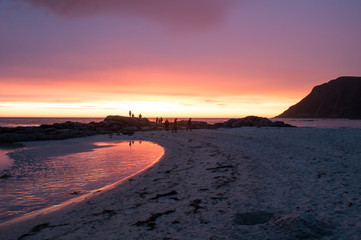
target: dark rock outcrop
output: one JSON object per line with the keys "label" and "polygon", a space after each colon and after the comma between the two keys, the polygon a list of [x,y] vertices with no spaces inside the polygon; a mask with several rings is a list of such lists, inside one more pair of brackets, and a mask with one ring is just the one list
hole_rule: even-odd
{"label": "dark rock outcrop", "polygon": [[42,125],[39,127],[18,127],[14,128],[0,127],[0,142],[15,142],[26,141],[49,140],[58,140],[77,137],[82,137],[95,135],[100,133],[96,129],[92,129],[90,125],[79,123],[71,123],[67,122],[67,123],[56,124],[52,125]]}
{"label": "dark rock outcrop", "polygon": [[310,94],[295,105],[291,106],[288,110],[277,116],[281,118],[340,118],[361,119],[361,77],[341,77],[324,84],[314,87]]}
{"label": "dark rock outcrop", "polygon": [[114,115],[116,116],[107,116],[102,123],[104,128],[109,131],[109,130],[113,132],[131,131],[152,130],[156,130],[156,125],[154,122],[150,122],[147,118],[132,118],[120,116]]}
{"label": "dark rock outcrop", "polygon": [[[191,124],[192,129],[206,129],[211,127],[211,125],[206,122],[200,121],[192,121]],[[182,121],[178,121],[178,128],[182,130],[182,129],[186,129],[188,120],[180,120]]]}
{"label": "dark rock outcrop", "polygon": [[292,126],[283,122],[279,121],[272,122],[272,121],[266,118],[254,116],[248,116],[248,117],[236,119],[231,119],[223,123],[217,123],[212,126],[212,128],[235,128],[248,126],[255,127],[292,127]]}
{"label": "dark rock outcrop", "polygon": [[[4,127],[0,127],[0,143],[15,142],[46,140],[60,140],[69,138],[82,137],[103,134],[114,134],[112,133],[131,135],[138,131],[147,131],[162,130],[165,128],[163,124],[152,122],[145,118],[132,118],[120,116],[108,116],[101,122],[82,123],[69,121],[62,123],[57,123],[50,125],[42,125],[38,127],[18,127],[12,128]],[[192,121],[192,129],[227,128],[233,128],[245,126],[270,127],[280,127],[291,126],[282,122],[273,122],[265,118],[251,116],[240,119],[231,119],[223,123],[219,123],[212,125],[205,122],[197,121]],[[188,122],[183,120],[178,122],[178,130],[185,130]],[[170,123],[171,130],[174,123]]]}

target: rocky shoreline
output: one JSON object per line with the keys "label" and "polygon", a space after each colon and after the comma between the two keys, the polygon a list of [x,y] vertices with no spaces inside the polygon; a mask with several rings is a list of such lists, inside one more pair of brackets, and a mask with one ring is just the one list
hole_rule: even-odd
{"label": "rocky shoreline", "polygon": [[[59,140],[71,138],[90,136],[102,134],[118,134],[131,135],[139,131],[149,131],[164,130],[165,128],[164,124],[149,121],[147,118],[134,118],[119,116],[107,116],[103,121],[99,122],[82,123],[69,121],[62,123],[57,123],[50,125],[46,125],[44,124],[38,127],[0,127],[0,142],[20,142],[29,141],[52,140]],[[278,121],[273,122],[266,118],[253,116],[249,116],[244,118],[232,119],[222,123],[210,124],[200,121],[192,121],[192,129],[206,129],[229,128],[236,128],[245,126],[264,127],[292,127],[291,125]],[[179,130],[186,130],[187,121],[182,121],[178,121],[177,125]],[[173,123],[170,123],[170,129],[173,129]]]}

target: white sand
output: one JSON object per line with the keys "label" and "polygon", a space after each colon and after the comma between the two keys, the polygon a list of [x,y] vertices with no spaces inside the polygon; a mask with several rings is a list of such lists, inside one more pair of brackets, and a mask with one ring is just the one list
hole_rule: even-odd
{"label": "white sand", "polygon": [[[68,205],[55,212],[0,226],[0,239],[193,239],[361,239],[361,129],[273,128],[238,128],[240,129],[199,130],[188,132],[171,133],[166,131],[137,133],[132,137],[120,136],[115,139],[138,139],[154,141],[165,147],[166,153],[162,159],[149,169],[110,190],[97,193],[81,202]],[[97,140],[109,136],[97,136]]]}

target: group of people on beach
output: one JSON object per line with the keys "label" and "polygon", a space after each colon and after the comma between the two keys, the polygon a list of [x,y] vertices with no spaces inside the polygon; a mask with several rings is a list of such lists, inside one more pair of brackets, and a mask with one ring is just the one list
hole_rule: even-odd
{"label": "group of people on beach", "polygon": [[[177,133],[178,127],[178,123],[177,118],[175,118],[173,123],[173,127],[172,132],[173,132]],[[186,130],[188,131],[192,131],[192,126],[191,128],[192,123],[191,122],[191,118],[189,118],[187,122]],[[167,132],[169,129],[169,128],[169,121],[167,125],[165,125],[166,127]],[[168,124],[168,128],[167,126]]]}
{"label": "group of people on beach", "polygon": [[163,120],[163,119],[161,116],[160,118],[156,117],[156,123],[162,124]]}
{"label": "group of people on beach", "polygon": [[[178,120],[179,119],[175,118],[173,124],[172,132],[173,132],[177,133],[178,127]],[[192,131],[192,120],[190,117],[187,122],[186,129],[188,131]],[[169,127],[170,123],[169,123],[168,119],[166,119],[164,124],[165,126],[166,131],[169,131]]]}
{"label": "group of people on beach", "polygon": [[[178,127],[178,120],[176,117],[173,122],[173,126],[172,131],[173,132],[177,133]],[[187,122],[186,129],[188,131],[192,131],[192,120],[190,117]],[[167,118],[164,122],[165,130],[169,132],[170,124]],[[161,117],[156,117],[156,121],[155,119],[156,124],[163,124],[163,118]],[[134,113],[132,113],[132,110],[129,110],[129,117],[135,118],[134,117]],[[142,114],[139,114],[139,118],[142,118]]]}
{"label": "group of people on beach", "polygon": [[[176,117],[173,122],[172,131],[173,132],[177,133],[178,127],[178,120]],[[188,131],[192,131],[192,121],[190,117],[187,122],[186,130]],[[167,118],[164,123],[165,129],[167,131],[169,131],[170,125],[170,124]],[[161,124],[163,123],[163,119],[162,117],[158,118],[157,116],[156,121],[157,124]]]}

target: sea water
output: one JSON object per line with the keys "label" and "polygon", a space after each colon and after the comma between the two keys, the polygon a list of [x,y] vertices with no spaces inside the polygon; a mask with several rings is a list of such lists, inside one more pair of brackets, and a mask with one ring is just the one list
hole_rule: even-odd
{"label": "sea water", "polygon": [[[297,127],[306,127],[329,128],[361,128],[361,120],[341,119],[304,118],[270,118],[270,120],[275,121],[282,121]],[[12,118],[0,117],[0,127],[6,127],[29,126],[39,126],[42,124],[47,124],[62,123],[68,121],[85,123],[96,122],[100,122],[104,120],[104,118]],[[209,124],[224,122],[231,118],[192,118],[192,121],[201,121],[206,122]],[[178,118],[178,121],[184,120],[188,120],[190,118]],[[154,122],[157,118],[148,118],[149,120]],[[168,118],[171,123],[175,118]],[[166,117],[162,119],[165,121]]]}
{"label": "sea water", "polygon": [[346,119],[320,118],[273,118],[272,121],[282,121],[297,127],[306,127],[327,128],[361,128],[361,120],[357,119],[357,120],[350,119]]}
{"label": "sea water", "polygon": [[104,120],[104,118],[48,118],[24,117],[26,118],[18,117],[0,117],[0,127],[15,127],[22,126],[26,127],[33,126],[39,126],[43,124],[52,125],[50,124],[59,123],[63,123],[67,121],[78,122],[82,123],[99,122]]}
{"label": "sea water", "polygon": [[[34,126],[39,126],[43,124],[52,125],[50,124],[59,123],[63,123],[67,121],[85,123],[96,122],[100,122],[104,120],[104,118],[46,118],[24,117],[26,118],[16,117],[13,118],[9,117],[0,117],[0,127],[16,127],[21,126],[25,127]],[[202,121],[206,122],[210,124],[214,124],[214,123],[227,121],[230,118],[192,118],[193,121]],[[175,119],[173,118],[163,118],[163,122],[166,119],[170,120],[168,121],[172,121]],[[179,121],[183,120],[187,120],[190,118],[178,118]],[[155,122],[156,118],[147,118],[151,121]]]}
{"label": "sea water", "polygon": [[0,178],[0,223],[33,211],[49,207],[94,191],[114,183],[146,168],[158,161],[164,153],[164,149],[155,143],[144,141],[100,142],[85,143],[78,140],[72,140],[53,141],[33,143],[29,146],[14,150],[0,150],[0,176],[6,173],[9,177]]}

